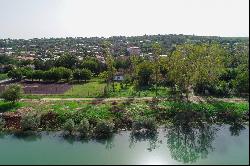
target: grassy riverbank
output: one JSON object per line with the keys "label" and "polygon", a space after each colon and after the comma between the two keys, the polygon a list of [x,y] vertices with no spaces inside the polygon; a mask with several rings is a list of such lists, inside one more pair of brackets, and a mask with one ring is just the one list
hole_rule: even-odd
{"label": "grassy riverbank", "polygon": [[[15,104],[0,102],[0,111],[5,122],[4,128],[2,125],[2,129],[7,130],[23,130],[23,125],[26,125],[26,130],[65,130],[65,124],[69,123],[69,119],[73,123],[71,127],[73,131],[77,131],[77,128],[81,125],[83,120],[87,121],[88,129],[93,132],[97,132],[97,128],[101,128],[98,132],[114,131],[122,129],[144,129],[155,130],[158,126],[171,123],[181,123],[198,122],[221,123],[236,123],[247,122],[249,117],[249,102],[233,103],[218,101],[202,103],[192,103],[161,100],[152,99],[154,100],[142,101],[135,101],[131,100],[123,101],[112,101],[108,102],[96,101],[46,101],[20,102]],[[29,125],[38,126],[35,128]],[[30,124],[25,124],[25,120]],[[19,119],[12,117],[20,117]]]}

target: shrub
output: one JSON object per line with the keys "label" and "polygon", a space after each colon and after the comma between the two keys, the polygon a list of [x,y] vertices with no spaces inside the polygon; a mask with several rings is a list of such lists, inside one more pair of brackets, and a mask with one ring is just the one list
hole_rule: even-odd
{"label": "shrub", "polygon": [[151,118],[147,119],[145,119],[144,122],[144,128],[145,128],[150,131],[156,131],[157,129],[157,125],[155,120]]}
{"label": "shrub", "polygon": [[2,93],[1,97],[6,101],[14,102],[20,99],[22,94],[22,90],[20,86],[18,85],[14,84],[12,85],[11,85]]}
{"label": "shrub", "polygon": [[2,118],[0,118],[0,130],[1,132],[4,128],[5,126],[5,120]]}
{"label": "shrub", "polygon": [[22,118],[20,122],[21,127],[23,131],[32,130],[36,130],[40,125],[40,117],[37,115],[33,113],[29,113],[24,116]]}
{"label": "shrub", "polygon": [[75,124],[73,120],[72,119],[68,119],[63,126],[64,131],[68,132],[70,136],[71,135],[72,135],[73,132],[75,128]]}
{"label": "shrub", "polygon": [[89,121],[85,118],[83,119],[82,119],[78,127],[78,130],[82,136],[87,136],[89,133],[90,128]]}
{"label": "shrub", "polygon": [[153,132],[157,130],[157,126],[156,121],[152,118],[148,118],[150,119],[143,119],[137,120],[132,123],[132,130],[135,131],[139,131],[143,129],[147,130],[145,131]]}
{"label": "shrub", "polygon": [[51,128],[55,129],[59,125],[58,114],[53,112],[47,112],[49,113],[42,114],[41,117],[41,126],[47,128]]}
{"label": "shrub", "polygon": [[100,138],[105,138],[111,135],[113,131],[114,127],[114,124],[110,122],[106,121],[101,121],[97,123],[95,130],[96,136]]}

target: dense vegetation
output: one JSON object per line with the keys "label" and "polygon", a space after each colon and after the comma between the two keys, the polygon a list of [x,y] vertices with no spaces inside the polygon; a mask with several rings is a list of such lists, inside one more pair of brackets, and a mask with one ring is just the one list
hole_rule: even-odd
{"label": "dense vegetation", "polygon": [[[219,96],[248,96],[249,86],[249,60],[248,56],[249,52],[249,43],[248,38],[230,38],[208,37],[177,35],[161,35],[149,36],[148,35],[135,37],[112,37],[107,39],[101,38],[80,38],[52,39],[14,40],[7,39],[1,40],[0,47],[11,47],[17,55],[23,50],[20,46],[25,46],[26,50],[32,51],[38,54],[42,54],[42,50],[46,50],[50,56],[46,55],[47,61],[38,58],[33,61],[27,60],[17,61],[9,56],[0,55],[0,64],[8,64],[2,72],[8,73],[8,77],[18,80],[24,79],[35,80],[40,80],[53,82],[74,80],[79,81],[84,80],[85,82],[93,77],[103,78],[107,84],[104,93],[108,96],[115,92],[115,84],[113,78],[117,73],[121,72],[124,77],[122,84],[122,89],[126,85],[134,86],[134,90],[138,91],[147,88],[154,89],[157,97],[159,87],[171,88],[173,93],[185,94],[186,99],[191,92],[199,94],[207,94]],[[129,55],[123,52],[129,46],[139,46],[144,56]],[[94,50],[87,50],[92,48],[105,58],[105,63],[99,61],[95,56]],[[63,53],[58,55],[53,53],[54,48],[63,50]],[[34,64],[35,70],[30,67],[29,64]],[[125,58],[119,58],[121,54],[125,55]],[[88,49],[83,51],[81,47]],[[73,48],[75,52],[70,52]],[[159,56],[164,54],[168,56]],[[146,54],[153,53],[150,55]],[[58,56],[58,58],[53,57]]]}
{"label": "dense vegetation", "polygon": [[[157,128],[157,126],[164,125],[171,123],[194,123],[198,122],[238,124],[249,121],[248,120],[249,103],[243,103],[212,102],[202,103],[185,103],[176,101],[156,100],[141,101],[140,102],[128,101],[121,102],[104,102],[94,103],[71,101],[54,101],[42,103],[38,103],[22,102],[12,108],[12,113],[22,116],[20,122],[16,122],[20,126],[14,130],[20,131],[20,129],[25,131],[27,130],[36,131],[39,127],[43,130],[65,130],[65,134],[73,135],[79,132],[84,136],[105,137],[117,130],[126,129],[131,129],[134,131],[147,130],[153,133]],[[11,126],[10,121],[8,118],[11,112],[5,112],[3,116],[6,120],[7,126]],[[7,109],[5,102],[0,102],[1,109],[3,105]],[[19,111],[15,113],[15,111],[19,106]],[[5,120],[1,120],[2,125]]]}
{"label": "dense vegetation", "polygon": [[[249,49],[248,38],[227,38],[174,35],[157,35],[155,36],[127,37],[93,38],[40,39],[24,40],[0,40],[0,47],[11,47],[18,55],[23,51],[23,47],[41,55],[33,61],[27,60],[18,61],[13,57],[0,54],[0,63],[5,66],[1,72],[17,81],[24,80],[46,82],[65,82],[76,83],[76,87],[64,95],[77,97],[82,94],[93,97],[125,96],[130,97],[134,96],[143,97],[145,93],[159,97],[164,97],[163,102],[156,99],[146,102],[137,102],[127,101],[120,103],[114,102],[110,104],[99,104],[97,100],[93,104],[78,102],[46,103],[27,103],[23,108],[30,108],[29,113],[20,114],[21,119],[18,129],[24,130],[50,129],[62,129],[69,135],[79,133],[83,136],[105,137],[117,130],[125,128],[131,129],[135,132],[143,130],[155,131],[158,125],[176,122],[186,123],[190,122],[212,122],[235,123],[247,121],[249,112],[248,103],[231,103],[212,101],[197,104],[190,102],[190,96],[197,95],[213,95],[222,97],[237,96],[249,96]],[[3,98],[9,102],[1,103],[0,111],[7,115],[21,106],[15,103],[20,97],[21,89],[13,86],[4,91]],[[139,46],[144,56],[136,55],[129,55],[126,51],[127,46]],[[124,79],[117,83],[114,79],[120,72]],[[100,61],[93,50],[101,54],[105,62]],[[63,49],[62,53],[54,53],[55,49]],[[96,91],[95,95],[89,93],[89,89]],[[0,126],[10,123],[4,121],[2,120]],[[34,64],[34,69],[30,67]]]}

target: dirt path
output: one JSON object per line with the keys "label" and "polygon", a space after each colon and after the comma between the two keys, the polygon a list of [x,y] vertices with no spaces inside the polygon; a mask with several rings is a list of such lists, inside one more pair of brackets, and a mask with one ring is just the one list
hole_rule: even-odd
{"label": "dirt path", "polygon": [[[21,99],[21,101],[101,101],[103,102],[118,101],[130,100],[135,101],[151,100],[154,98],[152,97],[117,97],[113,98],[51,98],[33,99]],[[197,103],[203,102],[216,101],[233,102],[248,102],[246,99],[242,98],[222,98],[206,97],[196,96],[192,96],[191,98],[190,96],[190,101]],[[166,98],[160,98],[158,99],[165,100],[169,100]]]}
{"label": "dirt path", "polygon": [[34,99],[21,99],[21,101],[104,101],[102,102],[109,101],[115,101],[132,100],[151,100],[154,98],[152,97],[139,97],[141,98],[134,97],[136,98],[130,97],[119,97],[115,98],[50,98]]}

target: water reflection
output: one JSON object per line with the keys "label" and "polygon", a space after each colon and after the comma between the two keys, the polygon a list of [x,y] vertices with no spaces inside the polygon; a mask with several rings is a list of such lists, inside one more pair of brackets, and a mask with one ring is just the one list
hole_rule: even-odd
{"label": "water reflection", "polygon": [[180,162],[187,163],[192,163],[196,161],[201,158],[202,159],[206,158],[208,154],[214,150],[212,144],[215,138],[217,129],[216,127],[208,124],[198,123],[197,124],[193,123],[188,123],[184,124],[179,123],[172,125],[168,130],[166,135],[167,141],[167,145],[170,151],[171,155],[172,158]]}
{"label": "water reflection", "polygon": [[231,131],[231,136],[239,136],[242,130],[246,129],[244,125],[237,123],[232,124],[229,128],[230,133]]}
{"label": "water reflection", "polygon": [[160,139],[159,141],[158,132],[131,132],[130,134],[129,141],[130,139],[129,143],[130,142],[129,146],[130,148],[134,148],[136,143],[139,142],[143,141],[147,141],[148,143],[147,151],[148,149],[148,151],[152,151],[154,149],[158,148],[162,142]]}
{"label": "water reflection", "polygon": [[41,140],[42,136],[42,134],[38,132],[27,131],[25,132],[18,132],[13,134],[13,137],[23,140],[26,142],[33,142],[39,140]]}
{"label": "water reflection", "polygon": [[[92,153],[97,154],[102,151],[105,155],[111,153],[123,152],[127,153],[139,152],[141,156],[145,155],[148,160],[152,154],[152,160],[158,161],[161,159],[161,155],[164,154],[163,158],[171,158],[182,163],[198,163],[207,157],[210,161],[212,156],[208,157],[211,152],[220,153],[220,147],[218,146],[218,142],[231,139],[230,136],[239,136],[243,135],[242,131],[249,127],[247,127],[242,124],[235,123],[229,126],[224,124],[220,126],[202,122],[196,123],[189,121],[176,121],[169,125],[165,130],[161,129],[156,132],[132,132],[126,131],[114,135],[106,139],[82,139],[79,137],[63,137],[61,133],[33,133],[35,132],[27,133],[21,133],[8,135],[0,133],[0,140],[7,140],[9,137],[17,139],[21,139],[28,143],[37,141],[38,143],[46,140],[56,140],[48,143],[52,146],[55,142],[55,147],[58,147],[63,144],[72,144],[76,143],[77,146],[65,146],[73,151],[78,148],[84,152],[87,148],[94,149]],[[224,134],[217,142],[217,146],[214,142],[215,138],[221,136],[220,131]],[[42,146],[49,146],[46,141]],[[107,154],[105,149],[110,150]],[[141,143],[143,143],[138,146],[135,145]],[[105,146],[99,146],[100,144]],[[168,155],[169,151],[171,155]],[[132,151],[131,149],[136,149]],[[63,146],[59,148],[63,148]],[[150,154],[146,153],[150,152]]]}
{"label": "water reflection", "polygon": [[110,149],[114,148],[114,136],[113,135],[109,137],[104,139],[105,138],[100,139],[96,139],[96,142],[100,143],[106,146],[105,147],[105,148],[110,150]]}

